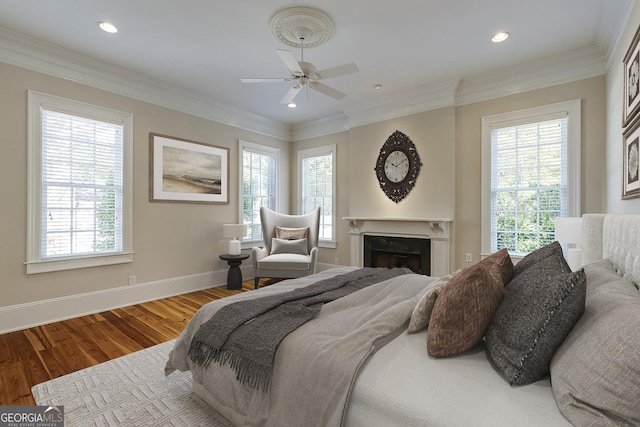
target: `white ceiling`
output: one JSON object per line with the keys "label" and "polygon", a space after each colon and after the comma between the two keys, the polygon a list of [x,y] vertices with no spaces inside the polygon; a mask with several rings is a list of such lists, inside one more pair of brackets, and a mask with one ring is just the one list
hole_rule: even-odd
{"label": "white ceiling", "polygon": [[[218,108],[249,113],[253,117],[293,128],[342,116],[353,117],[385,108],[408,111],[423,98],[455,97],[447,100],[430,102],[460,103],[496,86],[506,86],[512,93],[537,81],[539,85],[570,79],[574,68],[589,69],[585,76],[605,73],[612,51],[634,0],[395,0],[324,0],[317,5],[279,0],[241,0],[228,2],[207,0],[92,0],[0,0],[0,61],[15,63],[16,44],[28,45],[31,56],[46,55],[64,58],[66,64],[83,64],[83,70],[94,68],[118,79],[133,82],[152,81],[176,97],[189,97]],[[300,51],[280,43],[271,33],[270,20],[275,13],[290,6],[313,6],[328,14],[333,22],[333,35],[329,41],[318,47],[305,50],[305,59],[321,70],[354,61],[361,71],[322,82],[348,94],[344,99],[337,101],[314,91],[302,91],[296,99],[298,107],[292,110],[279,102],[292,83],[241,83],[240,77],[285,77],[288,72],[275,49],[291,49],[299,60]],[[491,44],[489,37],[498,30],[510,31],[511,37],[502,44]],[[112,21],[119,29],[118,34],[107,34],[97,28],[98,21]],[[377,82],[383,85],[380,90],[372,89]],[[70,72],[68,78],[82,80]]]}

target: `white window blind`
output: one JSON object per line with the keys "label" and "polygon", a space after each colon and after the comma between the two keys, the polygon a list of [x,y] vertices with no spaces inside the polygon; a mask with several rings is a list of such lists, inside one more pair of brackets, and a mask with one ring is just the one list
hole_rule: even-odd
{"label": "white window blind", "polygon": [[259,241],[263,240],[259,210],[262,205],[274,210],[276,209],[277,170],[277,150],[241,141],[242,163],[242,174],[241,215],[242,223],[247,224],[247,234],[242,240],[247,241]]}
{"label": "white window blind", "polygon": [[554,241],[554,218],[567,215],[568,195],[567,116],[564,117],[510,126],[493,127],[491,133],[491,252],[506,247],[512,254],[525,254]]}
{"label": "white window blind", "polygon": [[42,259],[57,257],[111,253],[122,251],[123,140],[123,125],[42,109],[42,190],[41,255]]}
{"label": "white window blind", "polygon": [[132,227],[132,166],[133,116],[129,113],[121,112],[33,91],[28,91],[28,193],[27,274],[133,262]]}
{"label": "white window blind", "polygon": [[321,208],[319,235],[319,240],[335,240],[334,233],[335,177],[334,173],[335,163],[335,145],[299,151],[299,161],[300,203],[300,214],[312,213],[319,205]]}

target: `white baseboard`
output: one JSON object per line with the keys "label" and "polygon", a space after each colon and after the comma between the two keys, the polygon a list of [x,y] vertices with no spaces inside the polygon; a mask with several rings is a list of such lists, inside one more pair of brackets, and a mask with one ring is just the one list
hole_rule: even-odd
{"label": "white baseboard", "polygon": [[[4,307],[0,307],[0,334],[25,329],[31,327],[104,311],[204,289],[226,285],[227,269],[178,277],[85,293]],[[244,279],[253,278],[253,268],[248,266],[242,269]]]}

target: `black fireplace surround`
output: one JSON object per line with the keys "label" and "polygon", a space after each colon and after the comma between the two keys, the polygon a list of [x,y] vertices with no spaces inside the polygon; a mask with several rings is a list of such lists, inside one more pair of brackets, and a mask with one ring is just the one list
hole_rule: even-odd
{"label": "black fireplace surround", "polygon": [[431,244],[430,239],[389,236],[364,235],[364,267],[384,267],[388,268],[397,267],[406,267],[419,274],[430,275],[431,270],[430,265],[430,260]]}

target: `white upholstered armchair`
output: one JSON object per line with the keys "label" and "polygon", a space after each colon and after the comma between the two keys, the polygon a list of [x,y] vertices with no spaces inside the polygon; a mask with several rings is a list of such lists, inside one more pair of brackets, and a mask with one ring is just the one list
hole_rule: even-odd
{"label": "white upholstered armchair", "polygon": [[260,277],[279,278],[296,278],[315,273],[318,247],[320,207],[308,214],[302,215],[289,215],[276,212],[261,206],[260,213],[262,230],[264,241],[264,248],[252,247],[252,256],[254,265],[255,281],[254,285],[257,290]]}

